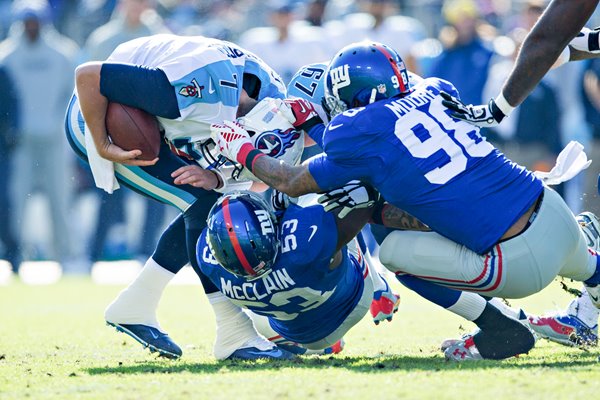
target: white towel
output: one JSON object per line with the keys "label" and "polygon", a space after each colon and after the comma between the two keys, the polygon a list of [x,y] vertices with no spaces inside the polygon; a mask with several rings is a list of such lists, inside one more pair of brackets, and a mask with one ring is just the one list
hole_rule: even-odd
{"label": "white towel", "polygon": [[534,174],[543,181],[546,185],[556,185],[569,180],[575,176],[584,169],[588,168],[592,161],[587,159],[587,156],[583,150],[584,146],[576,141],[570,141],[560,153],[558,156],[554,167],[548,172],[535,171]]}
{"label": "white towel", "polygon": [[120,186],[114,174],[114,163],[100,156],[95,146],[91,133],[88,130],[84,136],[88,160],[96,186],[106,191],[107,193],[112,194],[114,190],[118,189]]}

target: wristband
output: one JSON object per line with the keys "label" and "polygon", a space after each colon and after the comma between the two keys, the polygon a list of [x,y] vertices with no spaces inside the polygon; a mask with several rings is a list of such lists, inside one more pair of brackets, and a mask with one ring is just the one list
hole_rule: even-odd
{"label": "wristband", "polygon": [[237,161],[241,164],[247,168],[253,173],[253,166],[255,161],[259,158],[266,155],[262,152],[254,147],[251,143],[245,143],[240,149],[237,156]]}
{"label": "wristband", "polygon": [[375,203],[370,223],[371,222],[378,225],[385,225],[385,220],[384,222],[383,214],[385,207],[388,203],[387,204],[381,195],[379,198]]}
{"label": "wristband", "polygon": [[321,124],[323,124],[323,120],[318,116],[309,119],[302,124],[297,126],[297,128],[303,130],[308,133],[314,126]]}
{"label": "wristband", "polygon": [[217,186],[212,190],[216,190],[224,188],[225,184],[225,180],[221,173],[214,169],[210,169],[209,171],[211,172],[216,176],[217,180]]}
{"label": "wristband", "polygon": [[494,100],[495,105],[504,115],[505,116],[509,116],[511,112],[516,108],[512,106],[511,106],[505,98],[502,92],[500,92],[500,93]]}

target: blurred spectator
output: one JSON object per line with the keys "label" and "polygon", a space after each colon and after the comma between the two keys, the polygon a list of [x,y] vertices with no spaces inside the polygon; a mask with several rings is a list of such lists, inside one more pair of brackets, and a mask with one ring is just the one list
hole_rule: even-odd
{"label": "blurred spectator", "polygon": [[271,3],[272,9],[270,14],[272,27],[262,27],[250,29],[239,38],[240,45],[256,54],[281,75],[286,84],[295,73],[303,66],[310,63],[327,61],[332,57],[334,49],[330,48],[322,28],[303,24],[292,24],[295,20],[294,3],[285,0]]}
{"label": "blurred spectator", "polygon": [[[154,0],[119,0],[111,20],[91,33],[85,47],[88,58],[92,60],[105,60],[119,44],[140,37],[161,33],[168,32],[161,19],[156,13],[154,7]],[[96,191],[101,200],[96,223],[96,229],[91,240],[89,257],[93,261],[101,260],[130,258],[133,254],[128,244],[126,234],[125,201],[129,190],[125,189],[109,194],[101,190]],[[141,258],[148,258],[154,249],[158,234],[161,230],[165,212],[165,206],[150,199],[145,199],[146,209],[143,228],[139,237],[139,242],[137,252]]]}
{"label": "blurred spectator", "polygon": [[323,26],[325,12],[328,0],[309,0],[307,6],[306,15],[305,20],[312,26]]}
{"label": "blurred spectator", "polygon": [[600,198],[598,194],[598,174],[600,171],[600,60],[595,59],[586,62],[583,86],[583,94],[586,120],[591,128],[591,140],[585,149],[588,156],[593,161],[589,169],[586,171],[583,200],[583,210],[594,212],[596,215],[600,215]]}
{"label": "blurred spectator", "polygon": [[7,260],[11,263],[13,271],[17,272],[20,262],[20,254],[19,243],[13,229],[13,225],[11,216],[12,208],[12,203],[10,199],[9,190],[12,178],[12,156],[14,148],[17,143],[18,109],[18,100],[13,83],[5,69],[0,66],[0,172],[0,212],[0,238],[3,248],[3,258]]}
{"label": "blurred spectator", "polygon": [[73,71],[77,46],[68,39],[58,34],[48,22],[49,14],[48,3],[44,0],[19,0],[14,3],[13,11],[16,21],[11,28],[10,36],[0,45],[0,61],[14,80],[15,87],[21,107],[19,136],[15,156],[14,182],[16,218],[17,226],[23,226],[25,205],[35,189],[42,189],[49,202],[52,221],[52,246],[49,254],[36,254],[30,247],[24,251],[23,258],[44,257],[64,262],[70,261],[73,254],[71,237],[68,224],[67,211],[71,195],[71,188],[68,170],[72,158],[62,134],[64,110],[73,87]]}
{"label": "blurred spectator", "polygon": [[147,36],[159,33],[166,33],[170,31],[164,26],[160,17],[153,8],[154,0],[119,0],[114,13],[109,22],[93,31],[90,35],[85,45],[85,49],[89,60],[94,60],[101,61],[106,59],[119,44],[140,37]]}
{"label": "blurred spectator", "polygon": [[367,39],[383,43],[395,49],[403,59],[410,71],[420,74],[420,70],[413,52],[415,44],[426,38],[426,31],[424,26],[416,19],[398,14],[399,10],[397,5],[391,0],[361,0],[359,4],[364,12],[350,14],[345,16],[342,20],[329,22],[325,25],[337,50],[351,43]]}
{"label": "blurred spectator", "polygon": [[449,0],[444,4],[443,11],[444,16],[449,25],[442,30],[439,37],[445,48],[437,60],[433,62],[432,68],[428,75],[442,78],[454,83],[460,94],[462,101],[468,104],[482,104],[482,91],[488,76],[488,71],[492,57],[494,53],[482,39],[478,30],[481,23],[476,3],[472,0]]}
{"label": "blurred spectator", "polygon": [[[561,149],[561,139],[560,122],[561,112],[555,91],[552,85],[546,79],[541,82],[505,122],[487,133],[488,139],[494,141],[498,148],[512,160],[532,170],[549,171],[554,164],[557,155]],[[499,91],[510,72],[515,62],[519,47],[527,32],[523,30],[516,33],[515,40],[517,44],[510,58],[495,64],[491,67],[488,81],[483,94],[483,98],[489,98]]]}

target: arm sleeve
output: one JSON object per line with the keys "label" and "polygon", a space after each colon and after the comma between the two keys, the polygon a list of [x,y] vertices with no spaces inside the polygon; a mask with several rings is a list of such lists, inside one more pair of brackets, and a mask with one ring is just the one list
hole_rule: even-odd
{"label": "arm sleeve", "polygon": [[153,115],[170,119],[175,119],[181,117],[175,92],[166,75],[162,70],[138,65],[106,62],[102,64],[100,80],[100,90],[102,94],[112,101],[141,109]]}
{"label": "arm sleeve", "polygon": [[318,124],[314,126],[307,132],[307,133],[310,138],[314,140],[319,147],[323,148],[323,134],[325,130],[325,125],[323,124]]}

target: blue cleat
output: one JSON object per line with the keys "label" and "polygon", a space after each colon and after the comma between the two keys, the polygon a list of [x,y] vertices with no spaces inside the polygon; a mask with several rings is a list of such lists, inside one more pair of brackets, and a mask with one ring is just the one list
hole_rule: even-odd
{"label": "blue cleat", "polygon": [[272,348],[267,350],[262,350],[256,347],[250,347],[238,349],[231,354],[226,360],[257,360],[261,359],[278,360],[292,360],[297,356],[288,351],[276,346]]}
{"label": "blue cleat", "polygon": [[150,350],[151,353],[158,352],[159,356],[171,359],[177,359],[181,357],[182,351],[180,347],[166,334],[153,327],[139,324],[122,324],[106,321],[107,325],[114,327],[118,331],[128,335]]}

